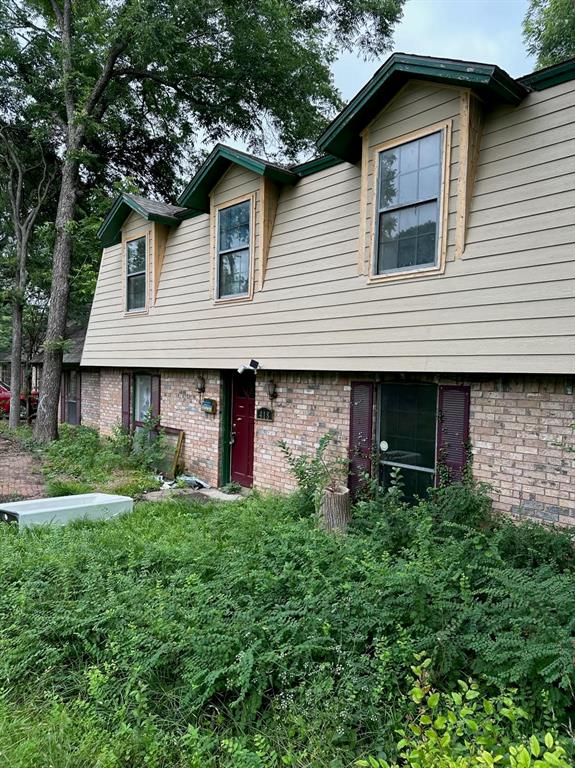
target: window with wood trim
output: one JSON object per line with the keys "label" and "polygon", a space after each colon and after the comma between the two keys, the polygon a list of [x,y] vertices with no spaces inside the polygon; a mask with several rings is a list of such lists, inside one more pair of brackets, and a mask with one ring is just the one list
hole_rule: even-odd
{"label": "window with wood trim", "polygon": [[160,418],[160,376],[156,374],[140,373],[122,373],[122,426],[128,430],[135,430],[142,427],[148,415],[155,419]]}
{"label": "window with wood trim", "polygon": [[222,299],[248,297],[250,295],[252,260],[252,199],[247,199],[232,205],[218,208],[216,226],[216,270],[217,274],[216,299]]}
{"label": "window with wood trim", "polygon": [[126,280],[126,310],[129,312],[146,310],[146,298],[147,272],[147,235],[143,235],[126,241],[125,246]]}
{"label": "window with wood trim", "polygon": [[446,129],[438,129],[395,145],[383,147],[376,152],[377,175],[372,276],[391,276],[422,270],[432,270],[440,267],[440,241],[443,204],[443,176],[446,136]]}

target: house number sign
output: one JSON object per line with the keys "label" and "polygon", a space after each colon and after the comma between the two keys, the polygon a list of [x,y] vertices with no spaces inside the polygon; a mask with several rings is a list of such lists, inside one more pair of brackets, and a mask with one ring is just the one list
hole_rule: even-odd
{"label": "house number sign", "polygon": [[259,407],[256,412],[256,419],[262,421],[268,421],[270,422],[274,420],[274,413],[272,409],[265,407]]}

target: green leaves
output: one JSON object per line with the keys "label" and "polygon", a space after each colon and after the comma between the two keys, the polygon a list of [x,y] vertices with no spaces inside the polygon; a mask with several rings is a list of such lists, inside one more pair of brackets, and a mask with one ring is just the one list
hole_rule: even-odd
{"label": "green leaves", "polygon": [[524,37],[529,54],[537,56],[537,68],[547,67],[559,63],[575,56],[575,6],[571,0],[531,0],[524,22]]}

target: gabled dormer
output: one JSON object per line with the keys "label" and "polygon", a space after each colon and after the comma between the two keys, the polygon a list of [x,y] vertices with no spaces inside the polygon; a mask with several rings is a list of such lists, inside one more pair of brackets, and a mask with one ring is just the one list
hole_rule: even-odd
{"label": "gabled dormer", "polygon": [[217,145],[179,198],[179,203],[192,211],[210,213],[210,251],[212,258],[210,289],[214,302],[250,301],[255,290],[263,290],[270,244],[280,190],[283,186],[292,185],[299,179],[298,175],[289,169],[223,145]]}
{"label": "gabled dormer", "polygon": [[155,301],[169,231],[179,225],[186,208],[148,199],[134,194],[122,193],[116,199],[98,232],[99,237],[104,247],[120,245],[122,277],[122,303],[125,313],[130,315],[146,313]]}
{"label": "gabled dormer", "polygon": [[464,252],[469,210],[472,195],[484,116],[490,108],[504,104],[517,106],[529,90],[496,66],[394,53],[317,141],[320,149],[349,162],[361,162],[361,203],[358,260],[358,273],[366,275],[370,283],[442,274],[447,261],[461,258]]}

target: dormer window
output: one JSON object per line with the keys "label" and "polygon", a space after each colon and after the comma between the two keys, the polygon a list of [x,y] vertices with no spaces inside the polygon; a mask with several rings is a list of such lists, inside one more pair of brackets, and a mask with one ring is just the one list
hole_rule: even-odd
{"label": "dormer window", "polygon": [[403,273],[436,270],[440,267],[443,173],[445,145],[445,131],[436,130],[417,138],[386,147],[380,147],[376,153],[377,183],[375,210],[375,226],[373,276],[393,276]]}
{"label": "dormer window", "polygon": [[238,203],[218,208],[217,213],[217,298],[222,299],[246,297],[250,296],[251,278],[252,207],[253,203],[251,197]]}
{"label": "dormer window", "polygon": [[147,263],[147,236],[144,235],[128,240],[125,245],[126,271],[126,308],[128,312],[133,311],[141,311],[146,309],[146,285]]}

